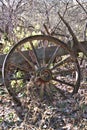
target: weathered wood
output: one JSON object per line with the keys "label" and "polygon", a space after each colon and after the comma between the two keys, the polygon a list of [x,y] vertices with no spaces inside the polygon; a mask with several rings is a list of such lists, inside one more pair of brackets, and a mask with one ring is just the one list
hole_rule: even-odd
{"label": "weathered wood", "polygon": [[[15,63],[19,65],[20,63],[20,65],[25,63],[25,59],[17,52],[15,53],[11,56],[10,62],[11,61],[13,63]],[[52,47],[47,47],[46,50],[46,55],[45,56],[47,62],[49,59],[50,59],[56,48],[56,46],[50,46]],[[6,54],[1,54],[0,57],[0,84],[2,81],[2,71],[1,73],[3,63],[5,58]],[[41,60],[43,59],[43,55],[44,53],[42,48],[38,48],[40,49],[36,49],[37,55],[38,55],[38,59]],[[60,49],[57,51],[57,56],[60,56],[58,57],[68,54],[68,52],[62,48],[58,48]],[[83,41],[81,42],[80,42],[83,47],[86,51],[87,54],[87,41]],[[22,52],[24,56],[28,59],[30,59],[29,52],[30,51],[24,51]],[[70,50],[74,49],[73,50],[75,49],[76,51],[76,48],[74,48],[74,43],[72,46],[72,42],[68,42],[70,43],[67,43],[68,47],[72,49]],[[77,47],[77,52],[82,52],[81,48],[78,46]]]}
{"label": "weathered wood", "polygon": [[[12,64],[20,65],[24,65],[24,64],[26,61],[21,55],[19,52],[15,52],[17,53],[12,54],[10,60]],[[56,48],[56,45],[55,47],[51,46],[52,47],[46,48],[46,55],[45,58],[46,56],[46,61],[48,61],[50,59]],[[2,71],[1,73],[3,64],[6,54],[1,54],[0,57],[0,84],[2,81]],[[36,49],[37,55],[38,55],[38,59],[41,60],[43,59],[43,55],[44,53],[42,48],[38,48],[40,49]],[[60,48],[57,53],[58,57],[59,56],[67,54],[67,51],[61,48]],[[22,54],[29,60],[30,60],[29,51],[23,51]]]}
{"label": "weathered wood", "polygon": [[2,67],[6,54],[0,54],[0,69]]}
{"label": "weathered wood", "polygon": [[[15,52],[11,59],[12,61],[12,62],[20,64],[20,63],[24,62],[24,58],[17,52],[16,54]],[[46,49],[46,57],[45,55],[46,60],[50,60],[48,59],[51,58],[52,55],[56,48],[56,46],[52,46],[47,48]],[[39,60],[43,59],[43,55],[44,53],[42,48],[38,49],[36,49],[36,50],[38,57]],[[58,48],[60,49],[57,51],[57,56],[60,56],[68,54],[67,51],[62,48]],[[6,54],[1,54],[0,57],[0,66],[4,65],[3,64],[3,62],[5,58]],[[80,42],[82,46],[83,46],[87,53],[87,41],[83,41],[81,42]],[[25,57],[29,59],[29,51],[24,51],[22,52],[24,56],[27,56]],[[70,43],[66,44],[70,47],[68,48],[74,49],[74,46],[72,46],[72,42],[68,42]],[[78,46],[77,47],[77,52],[82,52],[81,48]]]}
{"label": "weathered wood", "polygon": [[[87,41],[83,41],[81,42],[80,42],[84,49],[85,49],[85,53],[87,54]],[[79,47],[80,51],[84,53],[82,49],[82,48]]]}
{"label": "weathered wood", "polygon": [[[25,61],[23,57],[22,57],[20,53],[16,52],[17,53],[12,54],[10,61],[17,64],[20,64]],[[46,49],[46,57],[45,55],[46,60],[50,60],[48,59],[51,58],[51,57],[54,52],[56,48],[56,46],[53,47],[52,45],[51,47],[47,48]],[[43,59],[43,55],[44,53],[42,48],[38,49],[36,49],[37,55],[38,55],[38,59],[41,60]],[[67,54],[67,51],[61,48],[57,51],[57,55],[59,56]],[[0,55],[0,66],[4,65],[3,64],[3,60],[4,61],[6,55],[4,54],[5,55]],[[30,56],[29,58],[29,51],[23,51],[22,53],[29,61]]]}
{"label": "weathered wood", "polygon": [[73,30],[69,24],[64,18],[65,17],[61,16],[61,15],[58,11],[58,14],[61,19],[68,29],[68,30],[72,37],[72,39],[74,43],[74,49],[76,54],[77,51],[79,47],[80,51],[82,51],[87,57],[87,52],[83,45],[82,46],[81,42],[79,42]]}
{"label": "weathered wood", "polygon": [[72,42],[74,41],[69,41],[67,44],[70,49],[71,47],[71,51],[72,49],[76,51],[78,52],[76,53],[81,52],[85,53],[84,52],[83,49],[80,47],[83,46],[84,49],[86,54],[87,54],[87,41],[82,41],[78,42],[82,45],[80,46],[77,44],[76,46],[73,44],[76,44]]}

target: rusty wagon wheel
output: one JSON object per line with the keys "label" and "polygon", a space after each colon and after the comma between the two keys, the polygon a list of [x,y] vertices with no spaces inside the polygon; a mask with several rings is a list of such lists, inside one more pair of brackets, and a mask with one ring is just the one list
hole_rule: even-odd
{"label": "rusty wagon wheel", "polygon": [[37,35],[39,36],[34,36],[28,37],[20,41],[16,44],[13,47],[7,55],[4,61],[3,66],[2,74],[4,81],[4,83],[10,95],[12,96],[13,100],[20,104],[22,103],[23,99],[27,97],[27,93],[28,91],[27,87],[30,82],[32,82],[33,85],[40,88],[44,88],[52,86],[60,89],[61,90],[66,90],[71,93],[75,93],[78,91],[80,83],[80,70],[78,62],[73,53],[67,46],[66,44],[59,40],[53,37],[44,35]]}

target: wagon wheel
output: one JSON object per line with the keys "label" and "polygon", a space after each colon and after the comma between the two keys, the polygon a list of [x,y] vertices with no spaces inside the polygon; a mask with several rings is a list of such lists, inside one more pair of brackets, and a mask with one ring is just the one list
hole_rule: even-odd
{"label": "wagon wheel", "polygon": [[27,91],[28,91],[26,86],[32,81],[33,85],[40,88],[44,88],[52,86],[55,87],[59,88],[59,90],[66,90],[71,93],[75,93],[78,91],[80,83],[80,72],[79,65],[77,59],[75,59],[73,52],[70,51],[68,47],[64,43],[57,39],[50,36],[44,36],[40,35],[38,36],[34,36],[28,37],[20,41],[15,45],[14,46],[7,55],[4,61],[3,65],[2,76],[3,74],[4,83],[10,95],[12,96],[13,100],[20,104],[22,103],[23,99],[27,97]]}

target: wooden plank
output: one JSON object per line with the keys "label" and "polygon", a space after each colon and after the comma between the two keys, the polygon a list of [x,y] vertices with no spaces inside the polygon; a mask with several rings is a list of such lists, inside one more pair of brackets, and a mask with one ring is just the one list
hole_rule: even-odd
{"label": "wooden plank", "polygon": [[[12,54],[10,60],[11,62],[19,64],[23,63],[25,61],[23,57],[22,57],[20,53],[16,52],[17,53]],[[45,52],[46,54],[45,59],[46,57],[46,61],[48,61],[50,59],[56,48],[56,46],[52,47],[53,46],[46,48],[46,52]],[[38,59],[41,60],[43,59],[43,56],[44,52],[42,48],[38,49],[36,49],[37,55],[38,55]],[[57,51],[57,55],[59,56],[67,54],[67,51],[61,48]],[[0,66],[4,65],[3,64],[3,60],[4,61],[6,55],[0,55]],[[29,51],[23,51],[22,53],[27,59],[31,58],[29,56]]]}
{"label": "wooden plank", "polygon": [[[45,57],[47,62],[50,58],[51,58],[56,49],[56,46],[50,46],[52,47],[47,47],[45,53]],[[20,64],[24,63],[24,59],[18,52],[14,54],[11,59],[14,64],[15,62],[19,64]],[[43,58],[44,52],[43,48],[38,48],[40,49],[36,49],[36,52],[39,60],[42,60]],[[58,57],[65,55],[69,53],[64,49],[60,47],[57,52],[56,56],[60,56]],[[25,57],[30,60],[29,53],[29,51],[24,51],[22,52]],[[87,42],[81,42],[82,45],[85,49],[87,53]],[[77,48],[77,52],[81,52],[82,51],[80,47],[79,49],[79,45]],[[4,56],[2,57],[2,61],[3,63]],[[74,47],[73,45],[73,49],[76,49]],[[70,46],[71,48],[71,45]],[[72,48],[71,49],[72,51]]]}
{"label": "wooden plank", "polygon": [[[14,62],[18,62],[19,65],[20,63],[24,62],[24,58],[18,53],[16,53],[12,56],[11,61],[12,59],[12,62],[16,63]],[[56,46],[52,46],[47,48],[46,49],[46,60],[49,60],[51,57],[56,48]],[[40,61],[43,57],[43,55],[44,53],[42,48],[38,49],[36,49],[37,54]],[[68,54],[67,51],[62,48],[61,48],[57,51],[57,55],[60,56]],[[5,58],[6,54],[1,54],[0,57],[0,66],[4,65],[3,64],[3,62]],[[80,42],[85,49],[87,53],[87,41],[84,42],[83,40],[82,42]],[[23,55],[27,57],[28,59],[29,57],[29,51],[23,51],[23,53],[22,51]],[[73,45],[72,47],[72,42],[69,42],[67,45],[70,47],[68,48],[75,49]],[[81,48],[80,49],[78,45],[77,47],[77,51],[80,52],[82,51]]]}

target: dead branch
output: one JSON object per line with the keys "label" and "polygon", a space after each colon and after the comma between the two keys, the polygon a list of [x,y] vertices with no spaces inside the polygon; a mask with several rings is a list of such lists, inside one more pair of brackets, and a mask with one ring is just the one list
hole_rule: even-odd
{"label": "dead branch", "polygon": [[68,29],[68,30],[70,33],[75,43],[76,41],[78,44],[78,40],[70,26],[66,21],[62,15],[61,17],[61,15],[58,11],[58,14],[61,19]]}
{"label": "dead branch", "polygon": [[[52,35],[54,35],[56,29],[61,22],[61,19],[54,28],[53,26],[53,28],[51,34]],[[69,2],[67,2],[66,5],[65,11],[64,11],[63,16],[63,18],[66,13],[68,8],[68,6]]]}
{"label": "dead branch", "polygon": [[43,25],[45,29],[47,34],[50,35],[50,33],[46,25],[47,24],[43,24]]}
{"label": "dead branch", "polygon": [[50,7],[49,10],[50,12],[52,9],[53,8],[59,4],[57,3],[56,3]]}
{"label": "dead branch", "polygon": [[16,7],[16,11],[18,9],[22,2],[22,0],[20,0],[17,5]]}
{"label": "dead branch", "polygon": [[77,2],[84,11],[87,15],[87,11],[81,3],[77,0],[76,0]]}
{"label": "dead branch", "polygon": [[50,35],[54,36],[52,35],[56,36],[60,36],[64,37],[69,38],[69,35],[65,34],[57,33],[59,32],[53,32],[55,33]]}
{"label": "dead branch", "polygon": [[50,29],[50,25],[49,14],[49,10],[48,10],[46,2],[44,1],[45,6],[46,10],[47,23],[48,23]]}
{"label": "dead branch", "polygon": [[84,41],[86,41],[86,35],[87,27],[87,23],[86,23],[84,31]]}
{"label": "dead branch", "polygon": [[73,39],[74,47],[76,49],[76,53],[79,45],[79,48],[83,51],[81,52],[85,52],[84,53],[87,57],[87,51],[86,50],[81,44],[78,40],[75,34],[69,24],[70,23],[66,23],[68,22],[63,18],[59,12],[58,13],[58,14],[61,19],[68,29],[68,30],[70,33]]}

